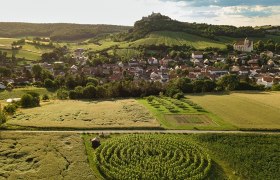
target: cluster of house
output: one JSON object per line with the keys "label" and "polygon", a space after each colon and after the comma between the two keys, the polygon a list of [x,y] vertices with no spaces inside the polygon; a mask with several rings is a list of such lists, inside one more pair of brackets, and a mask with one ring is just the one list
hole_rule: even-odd
{"label": "cluster of house", "polygon": [[[120,62],[113,64],[104,64],[94,67],[87,65],[87,57],[86,57],[83,49],[79,49],[75,50],[74,55],[77,63],[71,66],[66,70],[59,67],[65,67],[63,62],[54,62],[53,64],[45,63],[39,63],[39,65],[48,70],[55,76],[61,75],[65,75],[66,71],[72,75],[83,73],[88,76],[97,76],[103,82],[118,81],[123,79],[127,76],[131,77],[136,81],[140,80],[157,81],[164,83],[174,78],[181,77],[183,74],[178,74],[179,70],[186,72],[183,76],[193,79],[208,78],[213,80],[217,80],[222,76],[230,73],[239,75],[241,77],[254,79],[258,84],[262,84],[266,87],[270,87],[275,83],[280,81],[280,68],[278,65],[278,60],[280,63],[280,56],[270,51],[266,51],[259,54],[253,53],[253,42],[247,39],[243,40],[245,41],[234,43],[234,49],[244,53],[236,55],[237,54],[229,54],[228,56],[224,56],[217,54],[211,56],[206,59],[204,57],[204,52],[198,51],[193,52],[190,59],[172,59],[171,57],[167,56],[161,59],[151,57],[145,60],[132,59],[127,63]],[[24,83],[33,82],[36,80],[25,77],[19,76],[16,78],[7,80],[12,83]],[[228,60],[232,61],[234,65],[225,69],[220,68],[215,64],[219,63],[226,64]],[[263,55],[270,58],[266,64],[261,63]],[[27,70],[31,71],[32,67],[31,65],[23,67]],[[0,88],[5,88],[3,84],[0,84]],[[250,55],[251,59],[249,61],[247,56]],[[173,64],[171,68],[170,64]]]}

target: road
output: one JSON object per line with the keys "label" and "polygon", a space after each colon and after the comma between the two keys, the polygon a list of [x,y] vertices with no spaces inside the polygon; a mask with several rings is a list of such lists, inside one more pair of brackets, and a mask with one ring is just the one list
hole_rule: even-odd
{"label": "road", "polygon": [[0,131],[1,134],[1,132],[18,133],[66,133],[81,134],[85,133],[96,134],[102,134],[100,133],[109,134],[122,134],[141,133],[154,133],[181,134],[204,134],[209,133],[228,134],[280,134],[280,132],[259,131],[219,131],[199,130],[64,130],[66,131],[52,130],[49,131],[45,130],[33,130],[35,131],[27,130],[3,130],[5,131]]}

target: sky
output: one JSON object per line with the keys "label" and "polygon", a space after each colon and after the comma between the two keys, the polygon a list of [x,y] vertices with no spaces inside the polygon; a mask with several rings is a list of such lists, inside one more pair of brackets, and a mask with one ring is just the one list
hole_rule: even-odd
{"label": "sky", "polygon": [[22,22],[45,23],[68,23],[91,24],[104,24],[125,25],[132,26],[134,22],[140,19],[144,16],[147,16],[154,12],[163,14],[180,21],[214,24],[220,24],[240,26],[280,25],[280,0],[9,0],[1,2],[0,19],[1,22]]}

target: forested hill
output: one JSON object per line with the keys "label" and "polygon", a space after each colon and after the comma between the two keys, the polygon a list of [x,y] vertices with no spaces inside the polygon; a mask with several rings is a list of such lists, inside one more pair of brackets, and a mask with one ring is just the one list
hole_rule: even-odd
{"label": "forested hill", "polygon": [[134,27],[130,29],[128,33],[123,33],[119,34],[116,38],[120,40],[132,40],[132,41],[143,38],[148,34],[152,32],[159,31],[165,31],[182,32],[216,40],[217,40],[216,36],[226,36],[236,38],[243,38],[248,36],[253,37],[264,37],[267,32],[264,28],[254,28],[249,26],[247,27],[238,27],[226,25],[211,25],[207,24],[189,23],[177,21],[172,19],[167,16],[162,15],[159,13],[154,13],[148,17],[144,17],[140,20],[135,22]]}
{"label": "forested hill", "polygon": [[125,26],[107,25],[95,25],[73,24],[62,23],[46,24],[25,23],[7,22],[0,22],[0,37],[11,37],[34,36],[45,36],[50,38],[55,41],[70,41],[88,38],[92,38],[104,34],[120,32],[128,30],[130,27]]}

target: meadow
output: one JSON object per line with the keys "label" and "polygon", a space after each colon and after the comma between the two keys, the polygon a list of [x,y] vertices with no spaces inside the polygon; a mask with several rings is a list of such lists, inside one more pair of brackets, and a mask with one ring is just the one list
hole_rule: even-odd
{"label": "meadow", "polygon": [[24,134],[7,132],[0,132],[0,139],[1,143],[0,150],[0,180],[9,179],[51,179],[55,180],[64,179],[96,179],[94,174],[91,170],[87,160],[86,152],[81,137],[78,135],[63,134],[25,133]]}
{"label": "meadow", "polygon": [[197,129],[204,130],[202,129],[215,130],[232,130],[237,129],[229,123],[224,122],[221,118],[210,112],[206,109],[194,103],[187,98],[183,98],[179,100],[167,97],[153,97],[153,100],[149,102],[148,99],[139,99],[138,102],[144,105],[148,109],[150,110],[152,114],[156,117],[163,127],[167,129]]}
{"label": "meadow", "polygon": [[7,122],[7,126],[16,126],[30,128],[32,127],[37,128],[61,128],[82,129],[111,128],[109,129],[118,128],[160,128],[160,126],[156,119],[142,105],[138,104],[136,100],[132,99],[126,99],[124,100],[114,100],[94,101],[54,100],[48,102],[42,103],[40,107],[25,109],[19,109]]}
{"label": "meadow", "polygon": [[16,88],[11,91],[6,90],[2,91],[0,91],[0,101],[3,100],[1,101],[11,98],[20,98],[22,95],[27,93],[28,92],[36,92],[40,94],[41,95],[48,94],[50,96],[54,96],[54,92],[50,91],[49,91],[45,88],[30,87],[26,87],[24,88]]}
{"label": "meadow", "polygon": [[277,92],[256,92],[251,91],[247,92],[235,92],[227,94],[220,94],[222,93],[214,94],[197,94],[187,95],[190,100],[200,105],[204,108],[223,119],[226,122],[232,124],[237,127],[241,129],[280,129],[280,119],[279,121],[280,113],[280,102],[280,94]]}
{"label": "meadow", "polygon": [[[280,172],[280,153],[278,149],[280,145],[280,135],[234,134],[215,134],[210,133],[206,134],[191,134],[185,135],[171,134],[145,134],[123,135],[107,135],[101,137],[101,146],[96,149],[91,148],[90,139],[97,135],[87,134],[83,135],[90,166],[98,179],[120,179],[138,177],[150,177],[147,179],[161,179],[163,176],[166,179],[173,179],[182,175],[183,179],[254,179],[258,180],[265,179],[277,179]],[[176,174],[172,174],[175,170]]]}
{"label": "meadow", "polygon": [[45,47],[33,45],[34,44],[24,43],[26,44],[22,45],[22,49],[18,50],[14,50],[10,49],[12,48],[11,44],[15,41],[20,40],[17,38],[0,38],[0,51],[7,52],[7,55],[8,57],[12,57],[13,53],[16,57],[16,58],[20,58],[24,59],[28,61],[36,61],[41,59],[41,55],[46,52],[49,52],[53,49],[51,48]]}

